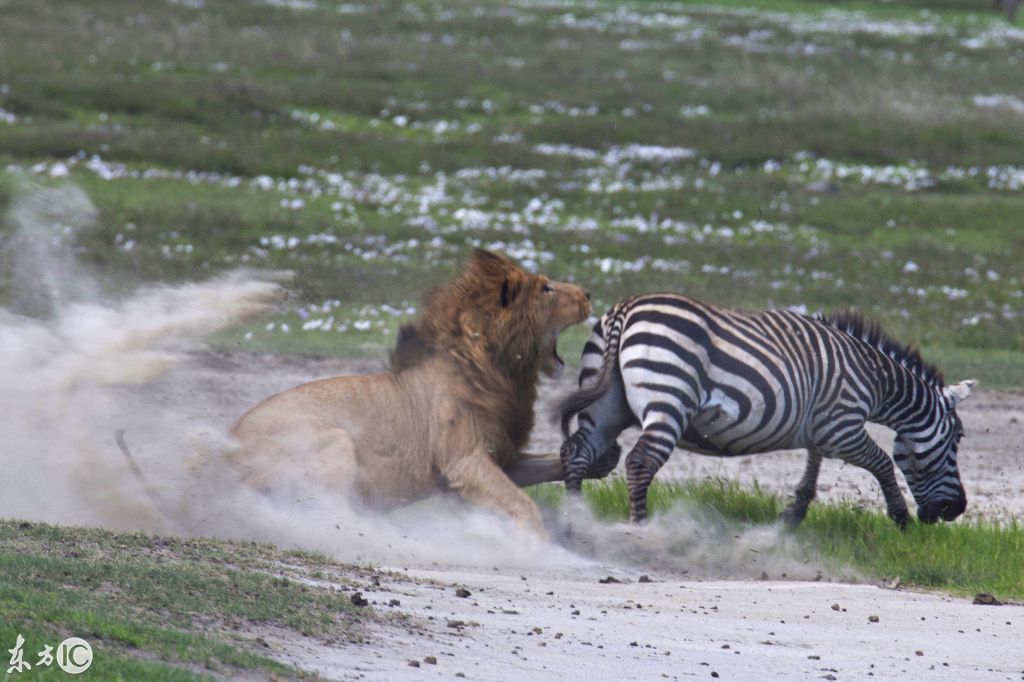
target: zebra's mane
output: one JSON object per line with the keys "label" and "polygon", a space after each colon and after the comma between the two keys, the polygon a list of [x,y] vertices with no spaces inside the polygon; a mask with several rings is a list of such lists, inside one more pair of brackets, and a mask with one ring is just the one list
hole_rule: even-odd
{"label": "zebra's mane", "polygon": [[865,319],[862,314],[852,311],[825,314],[821,313],[815,314],[814,319],[868,344],[913,373],[930,386],[941,388],[945,385],[942,373],[933,365],[924,361],[916,347],[900,343],[887,334],[877,322]]}

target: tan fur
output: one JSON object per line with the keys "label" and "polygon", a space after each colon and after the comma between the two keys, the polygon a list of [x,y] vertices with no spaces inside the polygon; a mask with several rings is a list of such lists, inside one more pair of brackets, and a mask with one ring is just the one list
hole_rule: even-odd
{"label": "tan fur", "polygon": [[367,504],[384,509],[418,500],[447,487],[471,502],[507,513],[520,524],[543,534],[540,510],[518,486],[562,478],[559,457],[522,454],[533,424],[533,407],[540,370],[550,374],[560,369],[553,350],[561,329],[585,319],[589,313],[588,294],[579,287],[530,274],[505,257],[477,249],[461,275],[429,294],[416,323],[402,328],[392,356],[392,371],[364,376],[342,376],[308,383],[269,397],[245,413],[231,429],[240,446],[228,459],[244,471],[250,484],[264,489],[280,479],[293,480],[297,473],[334,491],[351,491]]}

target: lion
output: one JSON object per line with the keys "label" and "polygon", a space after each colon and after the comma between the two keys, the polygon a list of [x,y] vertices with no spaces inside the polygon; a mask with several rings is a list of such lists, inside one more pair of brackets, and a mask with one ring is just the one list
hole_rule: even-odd
{"label": "lion", "polygon": [[415,322],[401,327],[391,358],[390,371],[360,376],[340,376],[306,383],[267,398],[244,413],[230,429],[238,445],[227,458],[243,472],[247,484],[269,490],[275,480],[301,474],[333,491],[350,492],[370,507],[386,510],[417,501],[440,491],[452,490],[471,503],[507,514],[521,526],[546,536],[539,509],[520,487],[563,478],[560,456],[522,453],[532,428],[539,373],[557,377],[565,367],[556,347],[562,330],[589,317],[589,292],[578,286],[529,273],[507,257],[477,248],[460,274],[429,293]]}

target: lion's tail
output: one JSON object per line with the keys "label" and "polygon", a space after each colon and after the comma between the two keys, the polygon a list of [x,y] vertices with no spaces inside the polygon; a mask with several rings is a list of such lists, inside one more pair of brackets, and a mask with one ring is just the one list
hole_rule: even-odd
{"label": "lion's tail", "polygon": [[115,433],[115,441],[122,454],[125,458],[132,473],[146,495],[150,500],[156,509],[170,518],[174,518],[174,514],[169,514],[165,502],[157,488],[151,484],[132,454],[125,439],[124,429],[118,429]]}
{"label": "lion's tail", "polygon": [[[598,322],[598,326],[604,328],[604,346],[601,352],[601,364],[594,379],[588,384],[567,397],[560,403],[558,412],[563,436],[569,438],[571,419],[599,400],[612,388],[617,377],[619,353],[619,339],[622,328],[622,317],[610,314]],[[591,349],[589,342],[584,350],[584,355],[597,349]]]}

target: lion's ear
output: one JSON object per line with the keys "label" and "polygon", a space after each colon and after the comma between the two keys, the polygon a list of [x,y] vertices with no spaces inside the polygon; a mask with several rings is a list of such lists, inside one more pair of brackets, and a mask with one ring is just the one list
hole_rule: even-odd
{"label": "lion's ear", "polygon": [[487,271],[503,271],[508,269],[510,264],[507,258],[495,253],[476,247],[473,251],[471,262],[477,267]]}

